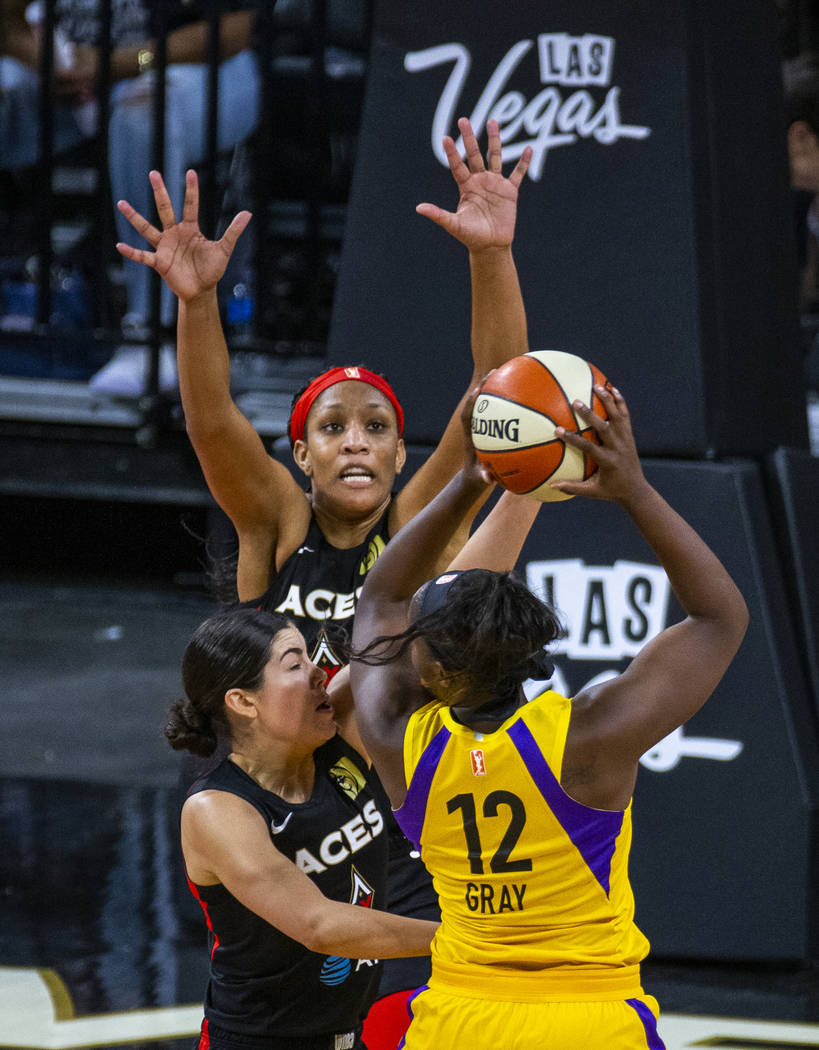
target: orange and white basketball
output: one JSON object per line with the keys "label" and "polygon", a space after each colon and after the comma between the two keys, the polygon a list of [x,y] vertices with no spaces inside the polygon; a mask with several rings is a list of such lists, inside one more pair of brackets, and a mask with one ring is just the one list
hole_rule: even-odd
{"label": "orange and white basketball", "polygon": [[567,445],[554,434],[556,425],[595,441],[596,437],[571,406],[579,399],[602,418],[607,418],[602,403],[593,388],[596,384],[608,386],[606,378],[594,365],[575,355],[561,351],[533,351],[512,359],[491,373],[483,385],[474,405],[472,416],[472,438],[478,457],[488,468],[493,478],[506,489],[543,501],[563,500],[571,497],[551,487],[551,480],[582,480],[591,476],[597,468],[593,460]]}

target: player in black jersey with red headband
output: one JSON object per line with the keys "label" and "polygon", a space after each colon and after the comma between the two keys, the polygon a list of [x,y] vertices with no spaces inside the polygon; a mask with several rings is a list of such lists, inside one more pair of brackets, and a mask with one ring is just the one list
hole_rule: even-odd
{"label": "player in black jersey with red headband", "polygon": [[[123,203],[119,208],[154,250],[144,251],[118,244],[121,254],[155,268],[179,298],[178,357],[180,388],[187,430],[211,492],[231,520],[238,536],[237,594],[241,602],[284,612],[302,630],[312,657],[329,671],[344,661],[331,629],[351,625],[357,596],[367,572],[390,537],[424,507],[459,469],[461,457],[459,407],[455,411],[435,451],[396,495],[395,481],[405,462],[400,404],[385,381],[362,367],[332,370],[317,378],[297,400],[290,429],[295,461],[310,483],[305,493],[285,466],[273,459],[230,395],[229,358],[221,327],[216,287],[239,236],[251,217],[240,211],[218,243],[205,240],[198,228],[198,187],[195,173],[188,173],[183,219],[177,222],[159,173],[151,173],[161,230]],[[465,119],[458,121],[467,154],[464,163],[450,138],[443,141],[460,199],[453,214],[424,203],[418,210],[468,247],[472,290],[472,382],[510,358],[528,350],[525,314],[512,252],[518,190],[532,153],[527,149],[508,178],[502,175],[498,123],[490,121],[486,166],[471,127]],[[394,906],[408,914],[435,913],[429,878],[396,827],[392,862],[401,868],[390,874]],[[383,1013],[372,1021],[383,1034],[368,1033],[372,1050],[388,1050],[409,1019],[400,995],[382,1004]],[[387,967],[384,992],[408,992],[426,978],[424,966],[407,975],[402,965]],[[467,538],[471,515],[441,560],[443,569]]]}
{"label": "player in black jersey with red headband", "polygon": [[205,621],[195,632],[182,663],[186,696],[171,707],[165,733],[171,745],[207,757],[226,734],[233,750],[216,768],[193,785],[181,813],[182,846],[190,888],[203,908],[210,937],[210,972],[199,1050],[359,1050],[364,1017],[379,984],[379,958],[426,953],[437,924],[396,916],[385,911],[387,845],[380,788],[365,759],[337,731],[325,688],[326,674],[310,661],[302,635],[286,617],[236,608]]}

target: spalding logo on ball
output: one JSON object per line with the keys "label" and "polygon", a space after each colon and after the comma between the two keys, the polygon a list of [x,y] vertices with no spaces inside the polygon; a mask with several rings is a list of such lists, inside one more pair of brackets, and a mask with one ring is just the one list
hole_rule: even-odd
{"label": "spalding logo on ball", "polygon": [[595,383],[607,387],[607,379],[595,366],[575,355],[560,351],[533,351],[512,359],[491,373],[483,385],[474,405],[472,417],[472,438],[479,460],[485,464],[493,478],[506,489],[544,501],[564,500],[572,497],[551,487],[548,482],[558,480],[582,480],[592,475],[597,468],[593,460],[556,437],[554,430],[557,425],[595,441],[596,435],[573,410],[572,402],[580,400],[602,418],[606,418],[605,410],[594,390]]}

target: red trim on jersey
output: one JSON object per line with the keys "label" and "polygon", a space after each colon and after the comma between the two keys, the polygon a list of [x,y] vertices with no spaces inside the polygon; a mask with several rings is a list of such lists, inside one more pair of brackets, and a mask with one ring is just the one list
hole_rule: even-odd
{"label": "red trim on jersey", "polygon": [[211,952],[211,959],[220,943],[218,936],[214,931],[207,904],[201,897],[195,884],[186,876],[187,883],[191,892],[202,908],[208,930],[213,936],[214,940]]}
{"label": "red trim on jersey", "polygon": [[210,1045],[209,1028],[209,1023],[207,1017],[203,1021],[200,1032],[200,1037],[197,1050],[209,1050]]}

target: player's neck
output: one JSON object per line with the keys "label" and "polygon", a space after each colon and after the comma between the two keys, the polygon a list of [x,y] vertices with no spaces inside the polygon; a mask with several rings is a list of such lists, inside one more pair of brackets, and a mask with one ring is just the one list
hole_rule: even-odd
{"label": "player's neck", "polygon": [[315,765],[312,753],[296,758],[255,755],[251,752],[234,749],[229,758],[250,777],[265,790],[273,793],[286,801],[296,804],[308,801],[312,794],[315,780]]}
{"label": "player's neck", "polygon": [[495,731],[526,702],[525,696],[520,689],[516,695],[488,702],[477,708],[464,705],[456,705],[451,708],[451,713],[455,720],[474,731],[487,734]]}
{"label": "player's neck", "polygon": [[349,520],[340,517],[313,503],[313,510],[318,525],[327,542],[332,546],[339,549],[349,549],[363,543],[369,533],[381,518],[389,504],[388,500],[372,510],[366,517]]}

